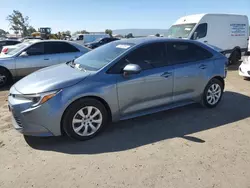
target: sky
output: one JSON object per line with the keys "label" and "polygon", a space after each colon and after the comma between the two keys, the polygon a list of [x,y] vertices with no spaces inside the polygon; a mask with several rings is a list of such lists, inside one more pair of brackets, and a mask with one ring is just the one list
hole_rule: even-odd
{"label": "sky", "polygon": [[172,23],[176,21],[179,17],[192,14],[203,13],[231,13],[248,15],[250,20],[250,0],[170,0],[172,1],[166,0],[35,0],[1,0],[0,7],[0,29],[9,30],[9,24],[6,18],[14,10],[18,10],[30,18],[30,25],[36,28],[43,27],[52,27],[52,33],[69,30],[72,32],[79,30],[96,31],[103,31],[106,29],[129,29],[133,28],[140,29],[166,29],[170,27]]}

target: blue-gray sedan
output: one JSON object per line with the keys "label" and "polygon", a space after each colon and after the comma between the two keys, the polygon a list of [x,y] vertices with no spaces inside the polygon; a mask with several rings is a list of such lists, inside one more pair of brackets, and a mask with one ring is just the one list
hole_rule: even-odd
{"label": "blue-gray sedan", "polygon": [[206,45],[193,41],[178,39],[150,38],[140,38],[112,42],[83,55],[74,61],[42,69],[29,75],[21,80],[11,87],[8,99],[10,110],[13,116],[13,123],[14,127],[25,135],[42,136],[58,136],[64,133],[73,138],[80,140],[85,140],[93,137],[97,134],[111,121],[117,121],[148,114],[185,105],[196,102],[198,102],[209,108],[215,107],[220,102],[224,88],[224,79],[226,76],[226,70],[227,58]]}

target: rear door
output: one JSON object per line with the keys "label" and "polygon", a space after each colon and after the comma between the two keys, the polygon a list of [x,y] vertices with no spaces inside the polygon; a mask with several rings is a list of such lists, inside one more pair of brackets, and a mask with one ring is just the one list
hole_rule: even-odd
{"label": "rear door", "polygon": [[81,56],[82,54],[79,49],[71,44],[66,42],[61,42],[62,41],[58,42],[55,42],[56,46],[56,52],[59,59],[59,63],[64,63],[75,59]]}
{"label": "rear door", "polygon": [[185,102],[190,101],[200,96],[203,91],[204,87],[207,82],[207,74],[212,71],[213,67],[213,61],[211,58],[212,54],[203,48],[195,44],[187,42],[172,42],[168,44],[168,51],[170,55],[170,60],[171,64],[175,67],[174,75],[173,102]]}

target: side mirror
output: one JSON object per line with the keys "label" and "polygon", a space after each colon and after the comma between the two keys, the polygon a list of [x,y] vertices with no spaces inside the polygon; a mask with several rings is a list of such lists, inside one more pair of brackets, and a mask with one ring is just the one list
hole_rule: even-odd
{"label": "side mirror", "polygon": [[196,40],[198,37],[198,33],[196,32],[194,32],[193,36],[193,40]]}
{"label": "side mirror", "polygon": [[26,51],[24,51],[18,56],[23,57],[27,57],[28,55]]}
{"label": "side mirror", "polygon": [[139,65],[135,64],[129,64],[125,66],[123,70],[123,75],[126,76],[133,74],[137,74],[141,72],[141,67]]}

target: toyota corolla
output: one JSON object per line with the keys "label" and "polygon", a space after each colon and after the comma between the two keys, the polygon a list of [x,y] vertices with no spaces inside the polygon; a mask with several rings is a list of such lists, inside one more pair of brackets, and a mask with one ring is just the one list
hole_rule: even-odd
{"label": "toyota corolla", "polygon": [[14,127],[23,134],[37,136],[58,136],[64,133],[73,138],[80,140],[85,140],[93,137],[99,133],[108,123],[127,119],[198,102],[204,106],[210,108],[215,107],[220,101],[223,94],[227,60],[222,54],[207,46],[201,43],[193,41],[178,39],[150,38],[140,38],[116,41],[107,44],[87,53],[73,61],[58,65],[42,69],[29,75],[21,80],[11,87],[8,99],[9,107],[12,114]]}

